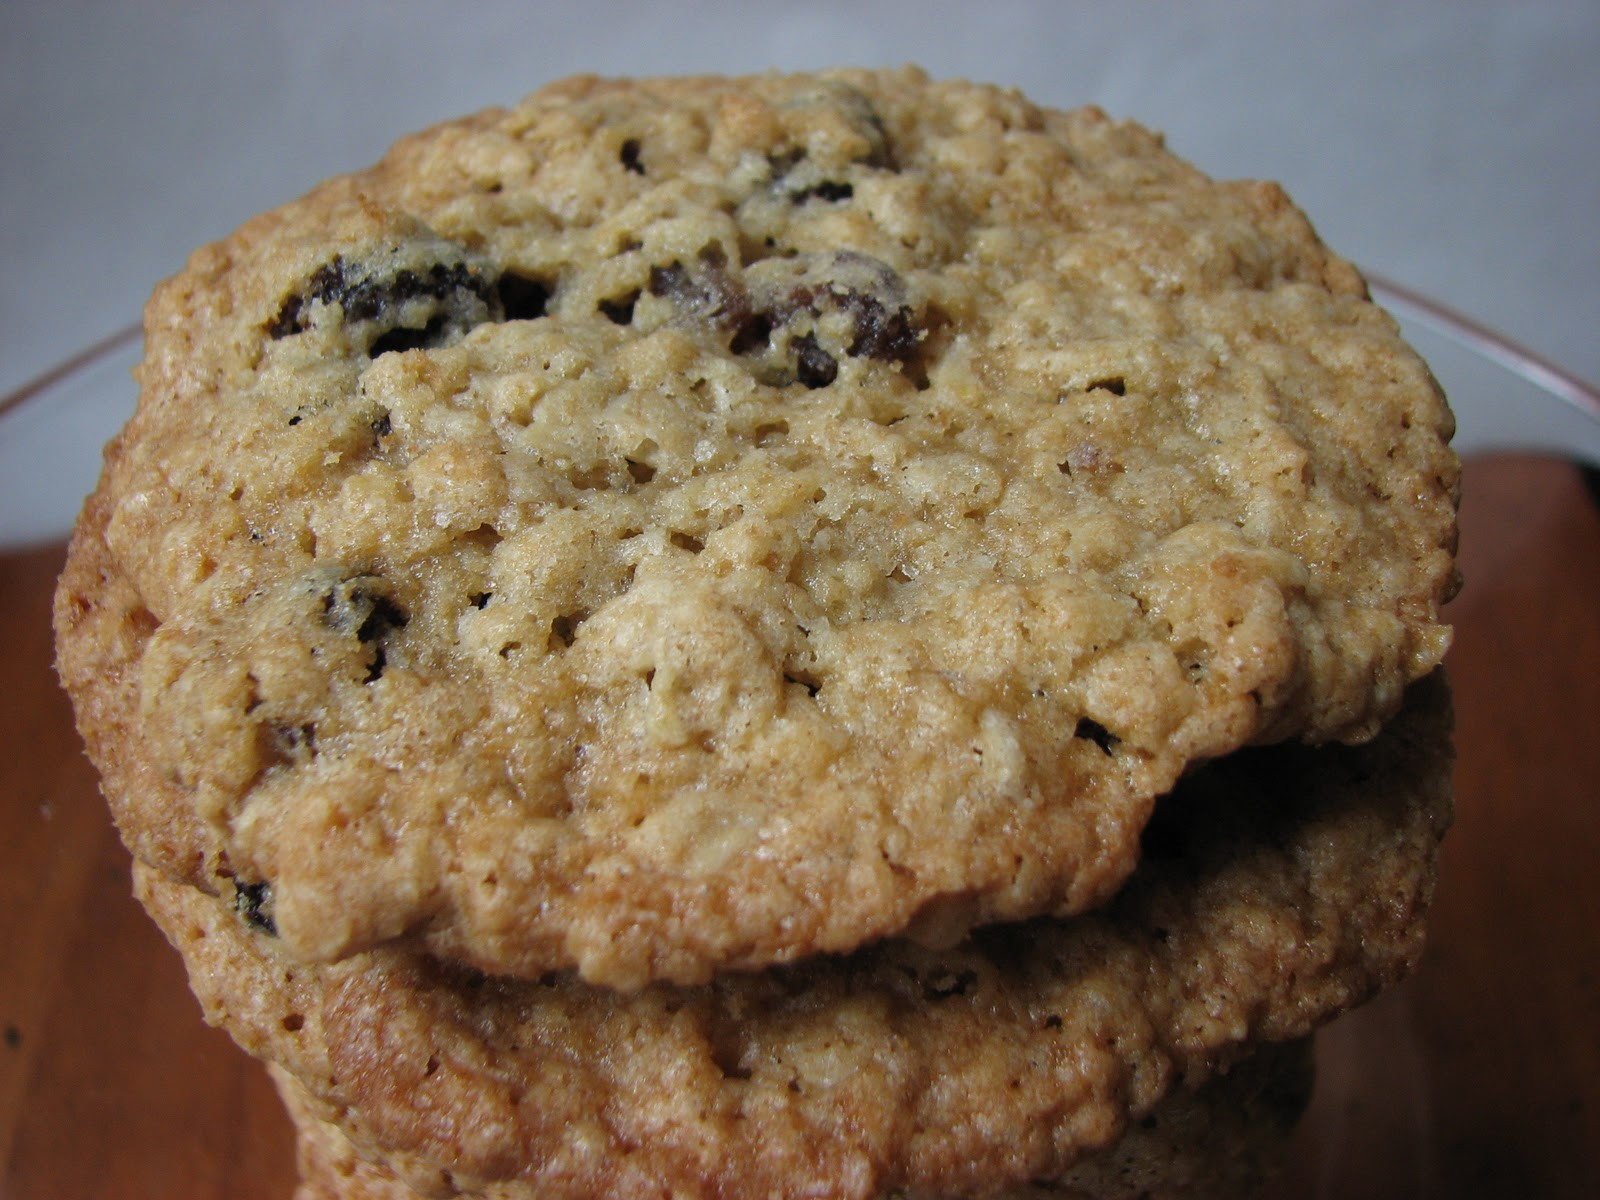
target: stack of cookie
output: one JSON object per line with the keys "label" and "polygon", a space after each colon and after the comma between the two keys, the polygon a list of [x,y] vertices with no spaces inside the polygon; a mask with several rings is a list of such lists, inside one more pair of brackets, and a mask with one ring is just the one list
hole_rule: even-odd
{"label": "stack of cookie", "polygon": [[1448,641],[1456,476],[1449,413],[1425,367],[1276,186],[1211,182],[1137,127],[907,70],[728,80],[566,81],[521,103],[438,127],[204,249],[150,301],[140,404],[85,509],[57,595],[59,664],[151,913],[183,955],[208,1017],[270,1066],[300,1130],[305,1197],[1237,1195],[1259,1181],[1306,1096],[1309,1034],[1413,965],[1449,805],[1449,704],[1436,671]]}

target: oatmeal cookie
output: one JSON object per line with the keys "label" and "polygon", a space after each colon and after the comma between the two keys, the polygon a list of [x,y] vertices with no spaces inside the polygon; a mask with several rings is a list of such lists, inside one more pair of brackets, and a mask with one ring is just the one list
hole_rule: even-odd
{"label": "oatmeal cookie", "polygon": [[[1061,1177],[995,1193],[991,1200],[1235,1200],[1256,1194],[1282,1165],[1294,1127],[1309,1100],[1313,1075],[1310,1040],[1268,1045],[1195,1089],[1177,1088],[1110,1147],[1084,1156]],[[301,1181],[294,1200],[417,1200],[421,1196],[392,1169],[362,1158],[338,1124],[321,1118],[300,1084],[280,1067],[269,1069],[295,1125]],[[484,1200],[498,1200],[506,1191],[492,1186],[476,1194]],[[908,1193],[890,1193],[884,1200],[913,1200]]]}
{"label": "oatmeal cookie", "polygon": [[1450,819],[1448,708],[1442,681],[1430,679],[1378,739],[1362,747],[1290,745],[1241,751],[1192,775],[1161,805],[1146,834],[1140,868],[1104,911],[979,929],[963,945],[938,952],[899,940],[685,988],[656,983],[627,996],[561,972],[537,981],[484,975],[460,964],[390,948],[320,966],[292,959],[257,920],[146,867],[139,870],[139,895],[183,957],[206,1014],[251,1053],[289,1071],[318,1119],[336,1123],[357,1149],[430,1197],[476,1192],[547,1199],[662,1194],[724,1197],[979,1196],[1068,1173],[1084,1156],[1113,1145],[1177,1089],[1196,1087],[1265,1044],[1297,1039],[1404,975],[1419,954],[1439,839]]}
{"label": "oatmeal cookie", "polygon": [[1449,412],[1424,365],[1275,185],[1213,182],[1169,153],[1156,135],[1093,110],[1050,112],[1008,91],[898,71],[732,80],[565,81],[521,103],[434,128],[199,252],[149,303],[140,402],[79,525],[57,603],[61,670],[124,835],[139,857],[180,879],[253,906],[300,958],[327,962],[403,937],[487,971],[533,976],[564,967],[621,990],[779,963],[904,933],[937,947],[984,922],[1081,911],[1106,898],[1130,872],[1152,803],[1192,764],[1252,742],[1367,738],[1447,647],[1437,609],[1453,587],[1455,469]]}

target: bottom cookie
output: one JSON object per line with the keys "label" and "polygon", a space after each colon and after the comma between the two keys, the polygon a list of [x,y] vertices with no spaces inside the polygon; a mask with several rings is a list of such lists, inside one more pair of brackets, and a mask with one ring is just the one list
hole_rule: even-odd
{"label": "bottom cookie", "polygon": [[624,997],[562,974],[539,980],[499,979],[412,953],[384,952],[319,966],[293,960],[248,912],[142,867],[137,894],[183,955],[206,1014],[249,1051],[290,1071],[323,1119],[337,1121],[359,1151],[424,1195],[582,1200],[650,1195],[756,1200],[893,1195],[985,1198],[1038,1179],[1060,1180],[1140,1127],[1168,1094],[1190,1093],[1266,1044],[1295,1041],[1404,976],[1420,952],[1438,842],[1449,820],[1449,698],[1440,678],[1413,689],[1405,709],[1372,743],[1359,747],[1281,747],[1241,752],[1195,773],[1157,808],[1135,877],[1106,908],[1071,919],[988,928],[946,952],[889,942],[843,958],[817,958],[688,990],[658,986]]}
{"label": "bottom cookie", "polygon": [[[1312,1038],[1268,1045],[1197,1089],[1178,1088],[1112,1145],[1079,1161],[1062,1177],[998,1193],[994,1200],[1235,1200],[1258,1193],[1281,1166],[1293,1131],[1313,1090]],[[284,1069],[271,1065],[270,1072],[295,1125],[301,1181],[293,1200],[421,1200],[393,1170],[362,1158],[336,1122],[323,1119],[301,1085]],[[491,1188],[480,1195],[493,1200],[499,1189]],[[908,1194],[896,1192],[894,1200],[913,1200]]]}

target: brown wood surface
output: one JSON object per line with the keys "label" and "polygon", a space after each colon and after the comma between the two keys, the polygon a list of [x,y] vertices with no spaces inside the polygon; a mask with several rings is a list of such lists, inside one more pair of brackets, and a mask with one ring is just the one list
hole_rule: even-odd
{"label": "brown wood surface", "polygon": [[[1600,1197],[1600,878],[1593,869],[1600,841],[1600,515],[1571,467],[1535,458],[1472,463],[1463,513],[1464,595],[1451,607],[1458,638],[1451,660],[1458,707],[1458,821],[1448,840],[1428,959],[1411,982],[1325,1032],[1319,1048],[1320,1090],[1297,1141],[1295,1160],[1275,1197]],[[290,1129],[261,1070],[201,1020],[176,958],[130,898],[127,857],[115,837],[50,670],[48,596],[61,548],[0,557],[0,1106],[0,1199],[157,1198],[164,1200],[287,1200],[295,1180]]]}

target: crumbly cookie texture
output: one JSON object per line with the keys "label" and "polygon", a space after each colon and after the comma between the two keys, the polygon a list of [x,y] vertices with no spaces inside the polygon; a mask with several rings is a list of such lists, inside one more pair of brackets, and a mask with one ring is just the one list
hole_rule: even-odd
{"label": "crumbly cookie texture", "polygon": [[138,894],[182,955],[207,1016],[250,1052],[289,1071],[323,1120],[337,1123],[358,1150],[425,1194],[600,1198],[649,1194],[767,1197],[977,1196],[1063,1174],[1084,1156],[1114,1144],[1176,1088],[1196,1086],[1264,1044],[1297,1039],[1403,976],[1419,955],[1439,840],[1450,818],[1448,704],[1441,680],[1428,680],[1393,724],[1364,747],[1283,746],[1243,751],[1193,774],[1161,806],[1147,831],[1141,867],[1107,908],[1062,921],[1045,919],[978,930],[961,947],[935,952],[901,940],[753,974],[729,972],[698,988],[655,984],[627,996],[560,972],[539,981],[484,976],[460,965],[388,948],[327,965],[302,964],[246,914],[144,866]]}
{"label": "crumbly cookie texture", "polygon": [[326,962],[405,935],[485,969],[533,976],[565,966],[622,989],[841,951],[899,932],[944,945],[977,923],[1089,908],[1127,877],[1152,803],[1189,765],[1254,741],[1365,739],[1446,650],[1437,608],[1453,587],[1455,465],[1449,412],[1425,367],[1276,185],[1211,182],[1137,126],[1035,107],[1014,93],[902,71],[733,80],[575,81],[403,141],[376,167],[329,183],[201,251],[149,303],[139,412],[117,442],[78,532],[58,603],[62,671],[129,845],[162,870],[258,908],[297,955]]}
{"label": "crumbly cookie texture", "polygon": [[[1255,1195],[1281,1167],[1292,1132],[1309,1099],[1314,1074],[1310,1039],[1267,1046],[1196,1088],[1177,1088],[1109,1148],[1084,1156],[1058,1178],[996,1192],[991,1200],[1230,1200]],[[362,1158],[338,1124],[319,1115],[324,1110],[293,1077],[279,1067],[270,1071],[295,1125],[301,1181],[294,1200],[419,1200],[419,1194],[395,1170]],[[507,1200],[516,1193],[492,1186],[473,1194],[485,1200]],[[909,1193],[895,1192],[883,1200],[913,1200]]]}

